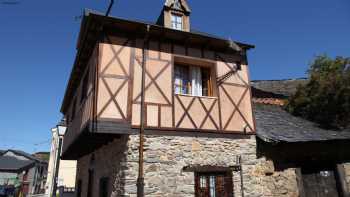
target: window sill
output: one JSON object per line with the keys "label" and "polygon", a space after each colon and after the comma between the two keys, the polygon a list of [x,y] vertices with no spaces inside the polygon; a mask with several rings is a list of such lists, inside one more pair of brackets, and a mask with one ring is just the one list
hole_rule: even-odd
{"label": "window sill", "polygon": [[218,99],[218,97],[214,96],[196,96],[188,94],[180,94],[174,93],[174,95],[182,96],[191,97],[205,98],[208,99]]}

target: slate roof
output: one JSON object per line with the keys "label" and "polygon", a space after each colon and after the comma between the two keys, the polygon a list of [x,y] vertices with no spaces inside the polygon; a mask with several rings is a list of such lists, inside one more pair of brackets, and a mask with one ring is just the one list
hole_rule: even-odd
{"label": "slate roof", "polygon": [[292,142],[311,142],[333,140],[350,140],[350,131],[340,131],[326,130],[319,127],[314,123],[299,117],[295,117],[286,111],[281,107],[277,105],[273,105],[255,104],[254,107],[257,129],[257,136],[261,139],[267,142]]}
{"label": "slate roof", "polygon": [[267,142],[276,142],[274,143],[283,142],[293,143],[300,142],[316,142],[334,140],[350,140],[350,129],[343,131],[328,130],[320,128],[317,124],[299,117],[294,116],[283,109],[284,102],[290,95],[294,94],[298,86],[298,85],[307,83],[307,79],[302,79],[274,80],[262,80],[252,81],[252,91],[257,130],[257,136],[261,139]]}
{"label": "slate roof", "polygon": [[32,160],[20,160],[13,157],[5,156],[0,156],[0,171],[18,171],[22,169],[26,168],[32,165],[32,164],[36,162]]}
{"label": "slate roof", "polygon": [[[3,152],[0,156],[0,171],[18,171],[31,167],[34,163],[39,162],[44,162],[30,154],[20,150],[10,150],[12,149],[4,151]],[[13,152],[14,154],[22,156],[28,159],[28,160],[17,159],[16,157],[10,156],[4,156],[3,154],[7,153],[8,152]]]}
{"label": "slate roof", "polygon": [[292,95],[296,90],[298,86],[307,83],[307,79],[303,78],[298,78],[300,79],[295,79],[275,80],[254,80],[250,83],[255,89],[271,93],[278,95],[287,97]]}
{"label": "slate roof", "polygon": [[[191,12],[191,9],[190,9],[188,4],[186,0],[180,0],[179,2],[183,8],[184,8],[186,12]],[[172,7],[172,5],[178,1],[175,0],[166,0],[166,2],[165,2],[164,6],[168,7]]]}
{"label": "slate roof", "polygon": [[49,161],[50,153],[51,152],[38,152],[33,154],[34,157],[42,162],[47,162]]}
{"label": "slate roof", "polygon": [[15,154],[23,156],[31,160],[38,161],[39,161],[39,159],[30,154],[20,150],[13,150],[11,149],[5,152],[11,151],[9,152],[14,152]]}

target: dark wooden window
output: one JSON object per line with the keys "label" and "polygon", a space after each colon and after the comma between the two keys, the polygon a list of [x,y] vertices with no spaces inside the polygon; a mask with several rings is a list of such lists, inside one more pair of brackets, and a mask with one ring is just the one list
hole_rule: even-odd
{"label": "dark wooden window", "polygon": [[109,178],[105,177],[100,179],[99,188],[99,196],[102,197],[108,197],[108,192]]}
{"label": "dark wooden window", "polygon": [[82,187],[82,180],[78,180],[76,192],[77,196],[76,194],[77,197],[81,197]]}
{"label": "dark wooden window", "polygon": [[85,75],[82,82],[82,90],[81,94],[80,103],[81,103],[87,98],[88,92],[89,75],[89,70],[88,70]]}
{"label": "dark wooden window", "polygon": [[211,70],[209,67],[193,66],[183,65],[177,64],[174,68],[175,77],[174,82],[174,86],[175,94],[182,94],[196,96],[213,96],[213,86],[211,74]]}
{"label": "dark wooden window", "polygon": [[195,173],[195,196],[198,197],[233,197],[233,189],[232,172],[209,172],[201,173],[203,172],[199,172]]}
{"label": "dark wooden window", "polygon": [[92,197],[93,195],[93,189],[94,183],[93,185],[94,179],[94,170],[89,170],[88,173],[88,188],[87,197]]}

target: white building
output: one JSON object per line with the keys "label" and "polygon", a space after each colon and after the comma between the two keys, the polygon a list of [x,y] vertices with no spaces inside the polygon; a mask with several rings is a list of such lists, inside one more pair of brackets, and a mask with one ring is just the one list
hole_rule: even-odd
{"label": "white building", "polygon": [[69,161],[60,159],[60,155],[64,136],[66,128],[62,122],[56,127],[51,129],[52,133],[52,138],[50,156],[46,186],[45,195],[52,196],[54,188],[56,170],[57,171],[58,169],[57,188],[62,187],[69,189],[75,188],[76,168],[77,164],[76,161]]}

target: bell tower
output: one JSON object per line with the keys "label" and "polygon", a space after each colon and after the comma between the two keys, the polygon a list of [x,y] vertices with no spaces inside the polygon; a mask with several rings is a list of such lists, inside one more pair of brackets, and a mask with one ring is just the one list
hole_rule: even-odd
{"label": "bell tower", "polygon": [[191,11],[187,2],[187,0],[166,0],[166,1],[163,8],[161,13],[158,19],[157,24],[165,27],[181,31],[185,31],[189,32],[190,30],[190,15]]}

